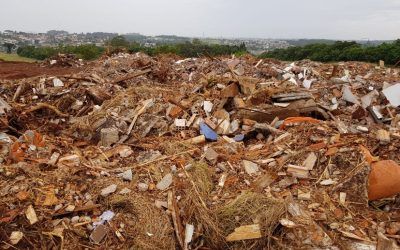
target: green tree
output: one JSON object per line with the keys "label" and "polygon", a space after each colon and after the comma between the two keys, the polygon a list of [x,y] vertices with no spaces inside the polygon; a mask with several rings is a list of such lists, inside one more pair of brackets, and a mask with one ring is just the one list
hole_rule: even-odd
{"label": "green tree", "polygon": [[15,48],[15,44],[7,42],[2,45],[6,48],[6,52],[9,54],[10,54],[12,53],[12,49]]}
{"label": "green tree", "polygon": [[113,38],[109,41],[109,45],[116,48],[128,48],[130,44],[129,43],[125,37],[123,36],[117,36]]}

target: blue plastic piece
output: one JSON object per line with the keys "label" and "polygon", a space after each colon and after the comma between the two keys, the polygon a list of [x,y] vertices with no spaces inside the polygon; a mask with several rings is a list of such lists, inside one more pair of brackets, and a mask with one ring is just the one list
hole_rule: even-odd
{"label": "blue plastic piece", "polygon": [[200,125],[200,133],[205,136],[206,139],[212,141],[217,141],[217,137],[218,137],[217,133],[213,130],[207,125],[203,122],[201,122]]}
{"label": "blue plastic piece", "polygon": [[237,134],[239,135],[236,135],[233,139],[237,142],[243,141],[245,137],[245,135],[241,134]]}

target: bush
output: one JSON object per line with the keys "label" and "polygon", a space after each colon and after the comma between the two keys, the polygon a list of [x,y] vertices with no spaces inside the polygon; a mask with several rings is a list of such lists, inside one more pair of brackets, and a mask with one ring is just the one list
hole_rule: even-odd
{"label": "bush", "polygon": [[311,44],[301,47],[290,47],[286,49],[279,49],[264,53],[259,58],[273,58],[288,61],[294,61],[308,59],[315,61],[327,62],[340,61],[355,61],[376,62],[383,59],[387,64],[392,65],[396,64],[400,59],[400,40],[397,40],[392,43],[386,43],[376,46],[363,46],[355,42],[339,41],[332,44]]}
{"label": "bush", "polygon": [[88,45],[70,46],[60,46],[55,48],[51,47],[41,47],[27,46],[18,48],[17,54],[23,57],[31,58],[39,60],[43,60],[49,58],[58,54],[58,53],[69,54],[75,54],[79,58],[83,59],[88,60],[96,59],[104,53],[104,48],[89,44]]}
{"label": "bush", "polygon": [[205,44],[196,39],[192,42],[188,42],[175,44],[168,44],[160,45],[153,47],[145,47],[135,43],[129,47],[128,51],[132,53],[139,52],[143,52],[150,55],[165,54],[171,53],[176,54],[183,57],[196,57],[204,55],[217,56],[223,55],[240,54],[248,53],[244,44],[237,46],[228,45],[210,44]]}
{"label": "bush", "polygon": [[[142,52],[152,56],[160,54],[176,54],[183,57],[195,57],[207,55],[213,56],[228,55],[234,54],[241,55],[247,53],[246,45],[242,44],[240,46],[209,44],[203,43],[196,39],[192,42],[188,42],[175,44],[164,44],[153,47],[146,47],[134,42],[130,43],[126,41],[124,37],[119,37],[114,38],[107,43],[109,51],[114,52],[122,51],[126,50],[131,53]],[[95,59],[102,55],[105,51],[105,48],[89,44],[89,45],[72,46],[46,47],[36,47],[32,46],[20,47],[17,52],[20,56],[42,60],[53,56],[59,53],[75,54],[79,58],[87,60]]]}

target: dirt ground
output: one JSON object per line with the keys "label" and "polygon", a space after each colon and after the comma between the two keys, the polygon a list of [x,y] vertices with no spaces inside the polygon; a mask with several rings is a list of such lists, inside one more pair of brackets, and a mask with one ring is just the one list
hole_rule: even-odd
{"label": "dirt ground", "polygon": [[78,69],[74,68],[67,68],[55,66],[54,67],[46,66],[48,67],[43,67],[38,63],[13,62],[6,62],[0,60],[0,79],[8,79],[10,80],[26,78],[42,75],[52,75],[56,76],[61,75],[73,73],[80,71],[82,68]]}

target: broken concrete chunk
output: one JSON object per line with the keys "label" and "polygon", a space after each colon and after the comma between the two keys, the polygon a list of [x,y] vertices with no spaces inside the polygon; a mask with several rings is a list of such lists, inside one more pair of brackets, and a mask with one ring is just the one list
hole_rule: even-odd
{"label": "broken concrete chunk", "polygon": [[303,81],[303,85],[306,89],[310,89],[313,82],[313,80],[310,80],[306,79]]}
{"label": "broken concrete chunk", "polygon": [[117,185],[115,184],[113,184],[101,190],[101,196],[106,197],[111,194],[115,192],[117,188]]}
{"label": "broken concrete chunk", "polygon": [[245,240],[253,239],[257,239],[262,237],[260,228],[259,224],[254,224],[252,225],[241,226],[236,228],[235,228],[234,232],[230,234],[226,237],[226,239],[228,242]]}
{"label": "broken concrete chunk", "polygon": [[204,155],[205,159],[206,159],[211,163],[215,164],[217,160],[218,156],[218,154],[215,150],[211,148],[207,148],[207,150],[206,150]]}
{"label": "broken concrete chunk", "polygon": [[131,181],[133,177],[133,174],[131,169],[130,169],[128,170],[127,170],[124,172],[118,175],[120,177],[124,180],[129,181]]}
{"label": "broken concrete chunk", "polygon": [[144,192],[148,190],[149,186],[148,184],[144,183],[138,183],[138,187],[139,191]]}
{"label": "broken concrete chunk", "polygon": [[219,125],[216,131],[218,135],[219,134],[225,135],[228,134],[233,133],[233,131],[232,133],[230,129],[231,125],[231,122],[230,124],[229,120],[223,120],[219,122]]}
{"label": "broken concrete chunk", "polygon": [[373,104],[374,100],[379,96],[379,92],[376,90],[374,90],[370,92],[362,97],[361,98],[362,107],[365,108],[366,108]]}
{"label": "broken concrete chunk", "polygon": [[252,162],[247,160],[243,160],[242,162],[244,167],[247,174],[251,175],[257,173],[259,171],[259,167],[258,164]]}
{"label": "broken concrete chunk", "polygon": [[127,188],[123,188],[119,193],[119,194],[123,195],[131,193],[131,189]]}
{"label": "broken concrete chunk", "polygon": [[383,129],[379,129],[377,132],[376,137],[379,141],[380,144],[385,145],[390,143],[390,136],[389,132]]}
{"label": "broken concrete chunk", "polygon": [[170,173],[166,175],[157,183],[156,188],[160,190],[164,190],[168,188],[172,183],[173,181],[173,177],[171,173]]}
{"label": "broken concrete chunk", "polygon": [[342,91],[342,98],[346,101],[351,103],[360,105],[360,101],[358,99],[352,92],[350,86],[344,85]]}
{"label": "broken concrete chunk", "polygon": [[203,104],[203,108],[205,112],[210,113],[211,113],[213,107],[213,103],[209,101],[204,101]]}
{"label": "broken concrete chunk", "polygon": [[101,141],[101,145],[105,147],[108,147],[115,143],[119,141],[119,132],[117,128],[104,128],[100,130]]}
{"label": "broken concrete chunk", "polygon": [[177,129],[182,129],[182,130],[186,128],[186,123],[187,123],[186,119],[175,119],[174,124]]}
{"label": "broken concrete chunk", "polygon": [[56,87],[63,87],[64,85],[64,84],[60,79],[56,78],[54,78],[53,81],[53,86]]}

